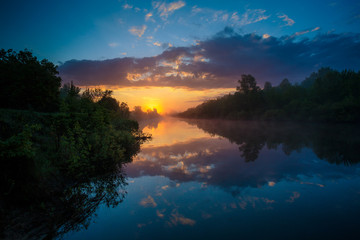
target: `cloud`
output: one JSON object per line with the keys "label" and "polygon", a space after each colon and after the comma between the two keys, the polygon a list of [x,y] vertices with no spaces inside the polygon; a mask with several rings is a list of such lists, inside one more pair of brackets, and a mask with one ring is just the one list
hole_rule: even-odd
{"label": "cloud", "polygon": [[154,15],[151,13],[152,12],[148,13],[145,15],[145,21],[147,21],[152,20],[154,23],[154,20],[150,18]]}
{"label": "cloud", "polygon": [[119,44],[115,42],[111,42],[113,43],[109,43],[108,46],[113,48],[118,46]]}
{"label": "cloud", "polygon": [[284,23],[285,22],[287,23],[283,26],[292,26],[295,22],[294,20],[289,18],[287,15],[283,14],[283,15],[278,16],[278,18],[283,19]]}
{"label": "cloud", "polygon": [[147,27],[146,25],[144,25],[137,27],[138,26],[134,26],[129,29],[129,32],[134,35],[139,37],[143,37],[141,36],[146,32],[144,31],[148,28]]}
{"label": "cloud", "polygon": [[269,181],[268,184],[268,186],[272,187],[275,186],[276,183],[273,181]]}
{"label": "cloud", "polygon": [[166,20],[168,16],[172,14],[175,11],[185,6],[185,2],[181,1],[177,1],[177,2],[168,3],[168,4],[164,2],[154,2],[153,5],[154,9],[157,9],[159,16],[162,17],[163,20]]}
{"label": "cloud", "polygon": [[118,21],[119,24],[121,25],[125,23],[123,20],[124,19],[119,18]]}
{"label": "cloud", "polygon": [[123,7],[123,9],[132,9],[133,7],[133,6],[128,4],[124,4]]}
{"label": "cloud", "polygon": [[195,6],[192,7],[192,11],[191,11],[193,15],[197,15],[196,14],[201,12],[204,10],[200,8],[195,5]]}
{"label": "cloud", "polygon": [[[233,25],[240,26],[242,26],[258,22],[268,19],[271,16],[269,15],[265,15],[266,10],[260,9],[247,9],[245,13],[244,13],[240,16],[239,17],[238,12],[234,12],[231,16],[230,21],[231,21]],[[227,20],[228,17],[225,13],[222,18]]]}
{"label": "cloud", "polygon": [[265,15],[266,10],[260,9],[247,9],[245,13],[242,16],[239,23],[238,24],[242,25],[246,25],[254,23],[268,19],[271,16],[269,15]]}
{"label": "cloud", "polygon": [[159,42],[157,41],[153,43],[153,45],[161,47],[159,46],[163,45]]}
{"label": "cloud", "polygon": [[268,34],[263,34],[262,38],[263,37],[265,39],[269,38],[271,36]]}
{"label": "cloud", "polygon": [[[99,61],[83,60],[69,60],[59,67],[60,75],[65,83],[72,81],[77,85],[83,86],[98,85],[113,85],[118,87],[135,86],[159,86],[180,87],[194,89],[203,89],[236,87],[237,81],[242,74],[252,74],[260,85],[268,80],[277,85],[282,79],[287,78],[291,81],[301,81],[312,72],[323,66],[327,66],[341,70],[345,68],[359,70],[360,62],[360,56],[356,53],[360,52],[360,34],[350,33],[334,34],[336,33],[319,34],[310,39],[306,38],[299,41],[297,37],[307,32],[316,31],[320,28],[309,29],[290,36],[276,37],[272,36],[267,38],[261,35],[251,34],[242,35],[237,33],[233,29],[228,27],[211,38],[186,47],[173,47],[165,49],[161,54],[152,57],[136,58],[125,57]],[[140,37],[147,27],[134,28],[133,34]],[[138,77],[132,80],[127,79],[128,73]]]}
{"label": "cloud", "polygon": [[310,32],[314,32],[319,30],[320,28],[321,27],[316,27],[316,28],[304,30],[305,31],[296,32],[287,39],[296,38],[294,37],[300,36],[306,34]]}

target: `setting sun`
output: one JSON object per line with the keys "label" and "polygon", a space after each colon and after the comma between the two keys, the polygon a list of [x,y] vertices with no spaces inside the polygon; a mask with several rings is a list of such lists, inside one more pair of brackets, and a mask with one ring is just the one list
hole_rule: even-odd
{"label": "setting sun", "polygon": [[162,113],[163,111],[163,110],[160,104],[150,103],[146,105],[144,109],[147,111],[149,110],[154,111],[152,110],[156,109],[158,113]]}

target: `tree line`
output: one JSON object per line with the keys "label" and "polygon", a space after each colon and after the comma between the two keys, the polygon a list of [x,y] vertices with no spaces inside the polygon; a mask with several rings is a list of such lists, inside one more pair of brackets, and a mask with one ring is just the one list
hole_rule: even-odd
{"label": "tree line", "polygon": [[255,120],[284,120],[307,121],[350,122],[356,122],[360,121],[360,72],[356,72],[351,70],[338,71],[330,68],[322,68],[312,74],[300,83],[292,84],[288,79],[284,79],[278,86],[274,86],[269,82],[265,82],[263,89],[258,86],[255,78],[251,75],[242,75],[235,93],[226,95],[215,99],[209,100],[195,107],[178,114],[178,116],[188,118],[217,118],[232,119]]}

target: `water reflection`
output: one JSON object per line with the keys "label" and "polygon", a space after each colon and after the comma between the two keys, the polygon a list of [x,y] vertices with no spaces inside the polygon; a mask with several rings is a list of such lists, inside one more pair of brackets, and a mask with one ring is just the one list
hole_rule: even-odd
{"label": "water reflection", "polygon": [[[116,175],[109,175],[101,181],[97,178],[86,183],[65,188],[55,187],[53,196],[47,196],[50,203],[58,199],[56,206],[46,205],[46,210],[55,207],[54,214],[41,212],[39,221],[46,222],[46,230],[52,230],[53,234],[47,236],[60,236],[66,232],[63,239],[170,239],[343,239],[349,239],[360,233],[358,229],[360,209],[360,169],[357,164],[359,160],[359,128],[352,126],[337,126],[284,124],[272,124],[251,122],[162,119],[148,125],[144,123],[143,131],[152,134],[153,140],[144,144],[140,152],[132,161],[125,164]],[[95,223],[89,224],[95,214],[97,215]],[[9,211],[8,219],[17,214]],[[37,229],[31,225],[28,229]]]}
{"label": "water reflection", "polygon": [[[127,185],[121,165],[105,169],[106,174],[97,171],[97,173],[103,175],[94,175],[96,171],[91,173],[85,172],[83,173],[92,178],[85,181],[75,182],[70,179],[59,176],[53,176],[50,182],[46,179],[39,179],[34,176],[34,172],[22,163],[19,167],[17,163],[8,163],[8,166],[2,168],[1,173],[5,180],[1,184],[2,195],[0,208],[1,212],[0,225],[0,239],[52,239],[56,237],[60,237],[64,234],[71,231],[79,231],[83,229],[87,229],[95,215],[94,214],[100,205],[104,205],[108,207],[115,207],[124,200],[126,194],[125,187]],[[9,180],[13,183],[9,189]]]}
{"label": "water reflection", "polygon": [[[359,160],[358,156],[360,152],[359,129],[347,126],[331,126],[315,125],[283,124],[279,125],[266,123],[204,120],[167,120],[159,124],[160,131],[152,130],[154,141],[145,146],[131,165],[127,166],[127,173],[130,177],[151,176],[164,176],[176,182],[183,182],[196,181],[208,185],[220,186],[236,195],[240,192],[239,188],[249,186],[256,187],[275,183],[285,179],[298,179],[298,175],[306,175],[310,176],[315,173],[321,178],[326,178],[328,174],[336,170],[337,174],[346,176],[358,174],[354,168],[339,167],[326,164],[314,164],[320,159],[341,165],[356,164]],[[181,131],[176,135],[168,136],[162,129]],[[287,160],[295,151],[297,160]],[[172,136],[179,141],[171,141]]]}
{"label": "water reflection", "polygon": [[240,122],[217,120],[208,121],[206,120],[188,120],[188,124],[193,124],[211,134],[224,137],[238,145],[241,156],[246,162],[255,161],[258,157],[260,151],[265,145],[267,149],[276,149],[280,146],[286,155],[290,155],[294,151],[299,151],[304,148],[311,148],[320,159],[324,159],[331,163],[342,164],[354,164],[360,161],[359,157],[360,149],[356,146],[360,146],[360,128],[355,125],[337,125],[315,124],[278,123],[256,122]]}

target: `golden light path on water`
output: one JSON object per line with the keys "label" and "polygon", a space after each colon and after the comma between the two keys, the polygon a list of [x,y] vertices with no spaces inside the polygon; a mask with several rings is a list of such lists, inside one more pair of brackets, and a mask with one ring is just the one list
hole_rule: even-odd
{"label": "golden light path on water", "polygon": [[[163,118],[160,122],[156,122],[156,126],[152,125],[147,125],[142,129],[144,133],[148,133],[152,135],[152,140],[143,144],[141,149],[150,148],[164,146],[170,146],[176,144],[176,143],[189,142],[190,140],[210,138],[210,135],[202,130],[196,127],[178,119],[174,120],[174,118],[169,117],[167,118]],[[140,125],[141,128],[141,122]]]}

